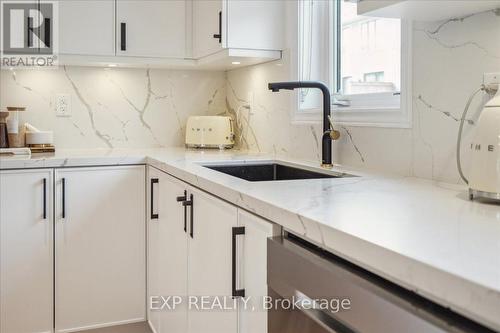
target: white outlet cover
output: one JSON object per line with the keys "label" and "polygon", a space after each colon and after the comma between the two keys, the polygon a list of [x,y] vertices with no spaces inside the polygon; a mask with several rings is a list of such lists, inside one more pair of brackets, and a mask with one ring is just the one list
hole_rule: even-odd
{"label": "white outlet cover", "polygon": [[55,104],[56,116],[61,117],[71,117],[72,113],[71,112],[71,96],[68,94],[57,94],[55,100]]}
{"label": "white outlet cover", "polygon": [[250,115],[254,115],[255,114],[254,103],[254,92],[251,92],[251,91],[247,93],[247,101],[249,109],[249,113]]}
{"label": "white outlet cover", "polygon": [[500,84],[500,72],[495,72],[497,73],[485,73],[483,77],[483,83],[484,85],[495,84]]}

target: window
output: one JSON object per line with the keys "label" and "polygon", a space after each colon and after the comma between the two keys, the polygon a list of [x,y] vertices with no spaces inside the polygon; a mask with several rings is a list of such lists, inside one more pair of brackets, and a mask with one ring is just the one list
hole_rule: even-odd
{"label": "window", "polygon": [[393,92],[400,93],[401,73],[401,23],[399,19],[384,19],[362,16],[358,16],[355,3],[341,1],[336,17],[341,27],[339,56],[340,60],[340,65],[335,75],[353,78],[348,82],[337,87],[337,93],[349,95]]}
{"label": "window", "polygon": [[364,77],[364,82],[380,82],[384,81],[385,73],[385,72],[381,71],[383,72],[379,72],[365,73],[363,77]]}
{"label": "window", "polygon": [[[357,6],[355,2],[340,0],[299,0],[298,17],[298,79],[303,80],[319,80],[329,84],[332,92],[333,110],[335,121],[352,125],[366,125],[400,127],[409,127],[411,115],[410,77],[409,73],[411,68],[410,57],[411,36],[409,23],[397,19],[369,17],[357,15]],[[295,120],[320,120],[321,97],[318,92],[301,90]]]}

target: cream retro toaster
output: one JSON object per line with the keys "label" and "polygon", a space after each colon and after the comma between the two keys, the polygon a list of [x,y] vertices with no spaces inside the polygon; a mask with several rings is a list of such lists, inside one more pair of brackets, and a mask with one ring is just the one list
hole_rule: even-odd
{"label": "cream retro toaster", "polygon": [[220,148],[218,149],[231,148],[234,146],[234,136],[233,122],[231,118],[226,116],[192,116],[188,118],[186,128],[186,136],[185,141],[186,147],[195,148]]}

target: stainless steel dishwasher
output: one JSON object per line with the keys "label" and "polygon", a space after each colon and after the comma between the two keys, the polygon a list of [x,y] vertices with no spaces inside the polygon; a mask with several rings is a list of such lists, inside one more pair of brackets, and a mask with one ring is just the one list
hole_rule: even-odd
{"label": "stainless steel dishwasher", "polygon": [[[268,333],[350,333],[354,332],[367,333],[414,333],[455,332],[459,333],[472,332],[495,332],[438,305],[329,253],[295,236],[289,234],[285,236],[276,237],[268,239],[268,287],[269,297],[266,301],[268,312]],[[345,309],[338,306],[345,300]]]}

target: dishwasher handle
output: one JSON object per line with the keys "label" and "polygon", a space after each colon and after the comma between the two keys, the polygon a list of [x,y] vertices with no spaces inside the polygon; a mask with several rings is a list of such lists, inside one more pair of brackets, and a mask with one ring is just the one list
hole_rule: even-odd
{"label": "dishwasher handle", "polygon": [[[326,314],[321,310],[317,308],[313,305],[310,309],[301,309],[302,313],[310,319],[315,322],[319,325],[329,333],[358,333],[345,325],[334,317]],[[296,293],[296,298],[305,303],[309,304],[313,304],[316,302],[297,290]]]}

